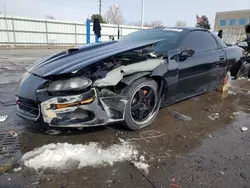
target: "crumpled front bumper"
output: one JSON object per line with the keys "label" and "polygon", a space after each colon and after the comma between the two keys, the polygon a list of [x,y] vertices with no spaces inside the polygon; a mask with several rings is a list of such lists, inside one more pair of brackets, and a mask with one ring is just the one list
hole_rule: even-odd
{"label": "crumpled front bumper", "polygon": [[94,101],[90,103],[81,105],[77,105],[69,107],[57,109],[53,107],[57,105],[65,105],[79,102],[86,99],[86,94],[84,93],[79,95],[54,97],[48,100],[41,103],[40,105],[41,115],[44,121],[45,122],[54,127],[76,127],[74,128],[89,127],[103,125],[116,122],[120,122],[124,120],[124,114],[126,105],[128,101],[128,97],[115,94],[111,92],[101,92],[97,93],[96,89],[92,88],[91,91],[93,93],[93,97]]}

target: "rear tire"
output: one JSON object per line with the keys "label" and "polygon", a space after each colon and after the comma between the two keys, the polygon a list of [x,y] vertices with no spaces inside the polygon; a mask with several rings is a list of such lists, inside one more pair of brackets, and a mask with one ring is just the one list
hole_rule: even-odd
{"label": "rear tire", "polygon": [[243,63],[240,61],[237,62],[231,67],[230,72],[233,79],[237,79],[238,77],[238,73],[241,68],[241,67]]}
{"label": "rear tire", "polygon": [[125,113],[124,122],[125,126],[132,130],[138,130],[150,125],[154,120],[156,117],[158,113],[160,105],[159,104],[159,97],[158,86],[157,82],[152,79],[144,77],[135,81],[124,89],[122,93],[123,94],[129,96],[129,100],[127,104],[125,109]]}

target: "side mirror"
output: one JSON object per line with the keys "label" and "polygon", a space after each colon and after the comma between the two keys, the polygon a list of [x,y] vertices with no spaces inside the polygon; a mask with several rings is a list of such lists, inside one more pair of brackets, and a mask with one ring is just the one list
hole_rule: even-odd
{"label": "side mirror", "polygon": [[194,55],[195,53],[195,51],[191,49],[184,49],[182,50],[180,55],[183,57],[190,57]]}

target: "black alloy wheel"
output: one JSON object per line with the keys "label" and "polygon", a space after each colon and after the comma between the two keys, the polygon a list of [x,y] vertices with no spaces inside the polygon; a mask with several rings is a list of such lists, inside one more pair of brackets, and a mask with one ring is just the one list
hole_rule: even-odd
{"label": "black alloy wheel", "polygon": [[135,122],[139,124],[144,122],[153,112],[155,108],[156,104],[156,96],[157,94],[152,87],[148,86],[146,86],[138,89],[135,93],[132,98],[131,109],[131,114],[132,118]]}
{"label": "black alloy wheel", "polygon": [[126,87],[122,93],[130,97],[128,102],[126,106],[125,113],[124,122],[127,127],[133,130],[137,130],[145,127],[151,124],[154,120],[159,110],[160,105],[159,104],[158,84],[155,80],[148,78],[144,77],[135,81],[130,85]]}

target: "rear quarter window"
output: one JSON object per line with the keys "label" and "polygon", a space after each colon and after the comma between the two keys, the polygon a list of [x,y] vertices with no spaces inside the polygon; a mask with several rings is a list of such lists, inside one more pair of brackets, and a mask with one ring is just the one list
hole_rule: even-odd
{"label": "rear quarter window", "polygon": [[223,48],[224,48],[228,47],[222,39],[215,34],[213,33],[211,33],[212,35],[216,40],[219,45]]}
{"label": "rear quarter window", "polygon": [[215,50],[219,48],[217,43],[214,37],[207,31],[200,30],[202,31],[193,31],[188,34],[184,39],[181,45],[182,48],[191,49],[195,51],[196,53],[200,53],[210,51]]}

